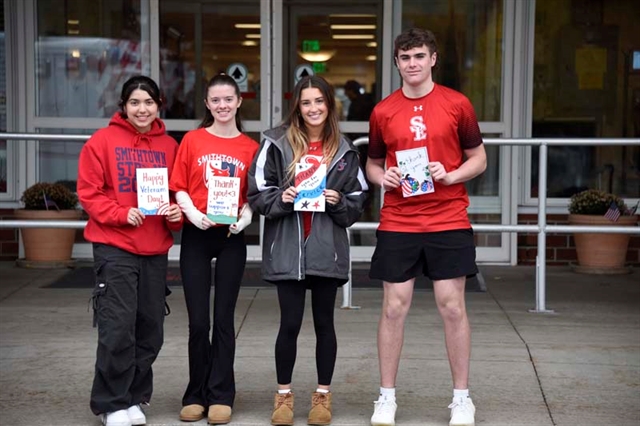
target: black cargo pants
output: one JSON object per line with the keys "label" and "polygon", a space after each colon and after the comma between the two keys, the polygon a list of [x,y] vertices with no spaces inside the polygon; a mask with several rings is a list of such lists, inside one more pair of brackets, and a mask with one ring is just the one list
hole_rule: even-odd
{"label": "black cargo pants", "polygon": [[93,293],[94,323],[98,328],[98,344],[96,357],[95,372],[90,402],[91,410],[96,414],[126,409],[133,405],[149,402],[153,388],[153,375],[151,367],[157,356],[163,343],[163,327],[165,311],[166,283],[168,260],[167,254],[148,256],[136,255],[109,245],[101,244],[93,244],[95,275],[96,279]]}

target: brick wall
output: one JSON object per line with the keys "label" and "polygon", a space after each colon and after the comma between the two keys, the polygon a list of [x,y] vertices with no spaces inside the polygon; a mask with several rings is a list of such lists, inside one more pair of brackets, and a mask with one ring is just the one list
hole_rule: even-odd
{"label": "brick wall", "polygon": [[[575,247],[572,234],[547,234],[547,264],[552,265],[566,264],[576,261]],[[537,252],[537,234],[517,234],[518,248],[517,254],[518,264],[527,265],[534,265]],[[18,229],[0,229],[0,260],[14,260],[18,258]],[[632,235],[627,254],[627,262],[636,266],[640,265],[640,236]],[[485,246],[499,246],[500,238],[498,234],[481,234],[476,236],[482,239],[477,242]],[[549,215],[547,218],[548,224],[561,225],[567,225],[567,215]],[[528,215],[519,215],[518,224],[537,224],[537,214]],[[0,209],[0,219],[13,219],[13,209]],[[76,242],[82,242],[82,230],[78,231]]]}
{"label": "brick wall", "polygon": [[[577,260],[574,240],[572,234],[558,234],[548,233],[546,239],[546,257],[548,265],[560,265],[578,261]],[[537,253],[537,234],[518,234],[518,245],[517,258],[518,264],[525,265],[535,265],[535,261]],[[637,266],[640,265],[640,236],[632,234],[627,253],[627,263]],[[568,220],[567,215],[547,215],[547,223],[550,225],[568,225]],[[530,214],[528,215],[519,215],[518,220],[518,224],[530,224],[535,225],[537,222],[537,214]]]}

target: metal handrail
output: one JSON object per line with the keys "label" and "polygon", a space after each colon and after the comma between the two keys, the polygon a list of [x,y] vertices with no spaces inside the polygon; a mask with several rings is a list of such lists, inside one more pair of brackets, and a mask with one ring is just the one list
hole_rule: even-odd
{"label": "metal handrail", "polygon": [[[547,226],[546,217],[547,191],[547,172],[548,146],[575,146],[622,145],[631,146],[640,145],[640,138],[573,138],[569,140],[556,138],[486,138],[483,143],[490,145],[539,146],[538,179],[538,224],[533,226],[529,225],[472,225],[473,231],[486,232],[538,232],[536,263],[536,307],[530,312],[549,313],[554,311],[546,309],[546,232],[565,233],[578,232],[640,234],[640,227],[626,227],[614,226],[610,227],[594,226],[575,226],[553,225]],[[343,291],[343,308],[351,307],[351,281],[348,282]],[[350,230],[372,230],[369,225],[355,223]],[[369,143],[367,137],[362,137],[352,141],[357,146]]]}
{"label": "metal handrail", "polygon": [[[569,140],[557,138],[486,138],[483,142],[487,145],[539,146],[538,179],[538,225],[512,225],[476,224],[471,227],[477,232],[499,232],[520,233],[537,232],[536,281],[536,306],[531,312],[545,313],[553,311],[546,309],[546,256],[540,256],[546,253],[546,232],[563,233],[605,233],[640,234],[640,227],[620,227],[547,225],[546,219],[548,146],[589,146],[612,145],[640,146],[640,138],[574,138]],[[31,228],[46,227],[71,228],[85,228],[87,221],[44,221],[0,220],[0,228],[14,228],[27,227]],[[0,139],[11,140],[60,140],[65,141],[72,140],[83,141],[88,139],[91,135],[66,135],[19,133],[0,133]],[[348,230],[348,234],[356,230],[375,230],[380,224],[375,222],[360,222],[351,226]],[[343,307],[351,307],[351,289],[351,279],[343,287]],[[362,137],[352,141],[356,147],[368,143],[368,137]],[[351,277],[351,261],[349,275]]]}

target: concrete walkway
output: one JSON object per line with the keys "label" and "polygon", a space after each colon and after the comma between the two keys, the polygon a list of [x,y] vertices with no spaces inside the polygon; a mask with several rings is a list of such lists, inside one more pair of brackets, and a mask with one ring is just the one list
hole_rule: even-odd
{"label": "concrete walkway", "polygon": [[[548,267],[547,308],[555,310],[555,314],[529,314],[535,300],[535,270],[531,267],[481,267],[489,291],[466,295],[472,330],[471,394],[477,407],[476,425],[640,425],[640,272],[619,276],[578,275],[566,267]],[[99,421],[88,408],[97,336],[88,311],[89,289],[42,289],[66,271],[24,269],[0,262],[0,425],[99,426]],[[445,353],[442,329],[431,292],[417,289],[406,328],[405,341],[397,384],[398,411],[397,425],[447,425],[452,382]],[[268,425],[276,386],[273,353],[279,315],[274,287],[242,288],[236,314],[237,342],[236,375],[238,393],[231,425]],[[338,359],[332,389],[334,396],[334,425],[368,425],[379,384],[376,332],[382,293],[380,289],[354,289],[353,304],[361,306],[360,310],[336,310],[339,345]],[[166,321],[165,344],[154,366],[155,388],[151,406],[146,409],[148,426],[185,425],[176,418],[187,379],[187,317],[181,288],[173,287],[169,302],[173,311]],[[293,383],[296,394],[296,424],[304,426],[316,380],[314,360],[314,339],[310,311],[306,311]]]}

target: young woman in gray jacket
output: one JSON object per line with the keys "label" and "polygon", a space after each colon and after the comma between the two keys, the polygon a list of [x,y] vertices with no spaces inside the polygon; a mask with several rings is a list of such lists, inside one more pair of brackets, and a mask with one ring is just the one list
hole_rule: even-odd
{"label": "young woman in gray jacket", "polygon": [[[336,361],[337,343],[334,325],[334,311],[337,289],[348,280],[350,253],[346,228],[356,222],[362,213],[368,187],[358,159],[358,152],[340,132],[333,89],[322,77],[310,76],[302,79],[294,89],[291,110],[283,125],[265,132],[263,141],[249,172],[248,199],[253,210],[265,216],[263,240],[262,275],[264,280],[276,284],[281,315],[280,327],[275,346],[275,355],[278,386],[271,421],[272,425],[293,425],[293,396],[291,381],[296,356],[297,340],[303,318],[306,290],[311,289],[313,319],[316,338],[316,365],[319,385],[312,395],[308,423],[312,425],[325,425],[331,423],[331,399],[330,386]],[[299,192],[295,185],[296,166],[326,164],[325,211],[306,211],[293,208]]]}

